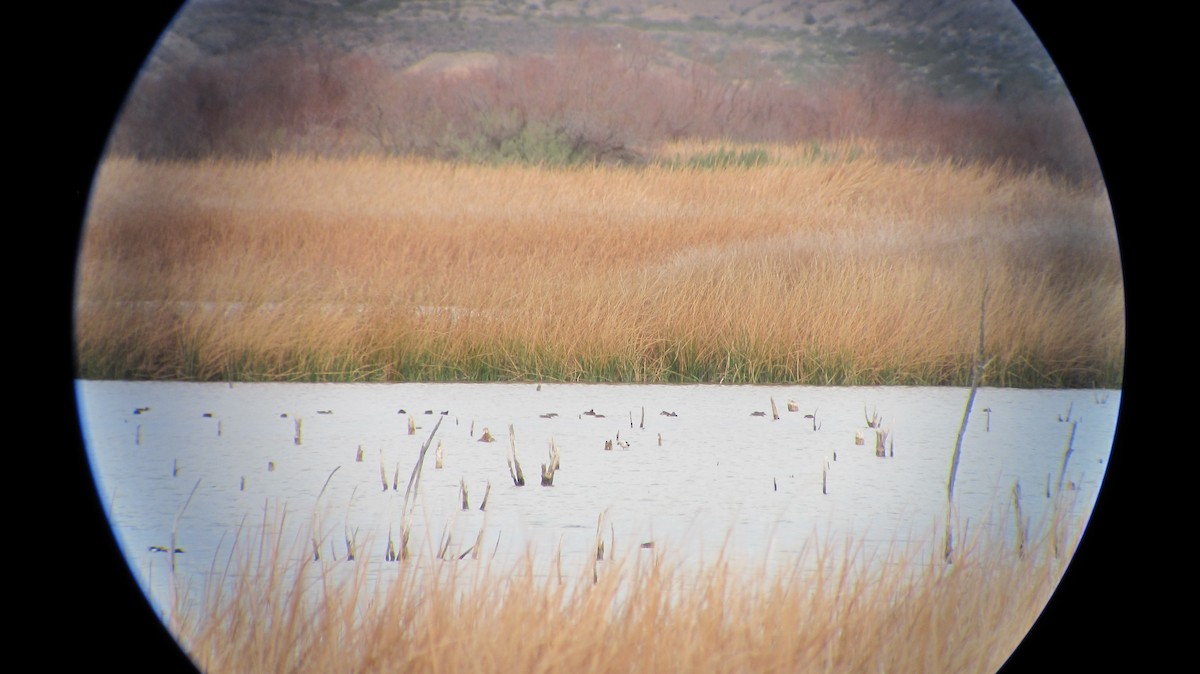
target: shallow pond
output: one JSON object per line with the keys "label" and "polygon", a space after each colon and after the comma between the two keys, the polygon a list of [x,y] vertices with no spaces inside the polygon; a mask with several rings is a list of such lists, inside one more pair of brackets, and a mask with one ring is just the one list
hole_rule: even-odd
{"label": "shallow pond", "polygon": [[[84,434],[102,502],[127,559],[156,607],[164,609],[171,556],[154,550],[170,546],[175,531],[177,575],[198,580],[223,565],[235,536],[253,541],[262,527],[280,524],[302,544],[314,529],[324,561],[346,561],[348,533],[371,577],[387,576],[387,541],[399,541],[406,487],[423,444],[441,419],[422,470],[412,532],[412,552],[458,559],[479,542],[484,557],[503,563],[533,555],[585,561],[593,554],[600,515],[606,543],[615,554],[644,554],[643,543],[686,562],[710,560],[724,550],[761,563],[795,565],[806,543],[856,541],[858,553],[883,563],[905,551],[927,556],[946,515],[950,463],[967,399],[966,388],[521,384],[221,384],[78,381],[77,388]],[[1037,523],[1061,483],[1078,515],[1087,516],[1095,502],[1113,443],[1120,391],[979,389],[966,433],[955,485],[955,519],[961,526],[1014,528],[1013,486],[1019,484],[1021,512]],[[547,462],[551,439],[562,454],[552,487],[539,486],[540,465]],[[509,473],[510,426],[528,485],[515,487]],[[876,457],[876,430],[867,426],[873,415],[888,434],[886,457]],[[310,544],[293,546],[296,556],[313,555]],[[435,451],[440,443],[444,467],[436,468]],[[462,509],[462,486],[466,485],[469,509]],[[486,428],[496,442],[479,441]],[[486,511],[479,510],[490,482]]]}

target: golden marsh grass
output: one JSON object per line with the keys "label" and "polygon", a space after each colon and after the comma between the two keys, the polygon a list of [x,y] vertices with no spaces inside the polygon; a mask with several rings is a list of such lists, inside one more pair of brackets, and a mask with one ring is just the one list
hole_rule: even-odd
{"label": "golden marsh grass", "polygon": [[[836,161],[814,161],[803,148],[764,147],[770,160],[760,166],[711,169],[666,166],[553,168],[454,164],[413,159],[281,157],[265,161],[146,162],[114,156],[102,164],[96,182],[79,264],[76,324],[80,377],[369,381],[535,379],[573,381],[859,384],[964,384],[977,339],[979,297],[988,282],[988,352],[997,356],[987,383],[1014,386],[1119,386],[1124,352],[1124,303],[1114,224],[1103,188],[1071,186],[1038,173],[1017,173],[1000,166],[886,161],[868,147],[857,153],[835,148]],[[681,144],[668,150],[682,156],[707,146]]]}
{"label": "golden marsh grass", "polygon": [[[200,603],[176,606],[171,630],[196,664],[205,672],[391,672],[861,672],[894,671],[995,672],[1013,652],[1053,593],[1075,546],[1077,530],[1060,523],[1043,530],[1020,554],[997,533],[973,535],[952,565],[929,559],[902,558],[884,570],[856,554],[849,540],[842,555],[831,555],[837,544],[809,545],[809,572],[764,571],[728,553],[697,567],[674,564],[669,553],[632,549],[603,564],[594,580],[591,563],[535,562],[531,555],[510,573],[494,573],[485,560],[446,561],[413,559],[385,568],[388,584],[370,584],[362,571],[367,562],[285,562],[286,546],[264,534],[263,542],[242,541],[251,554],[231,554],[232,566],[202,593]],[[304,540],[293,559],[304,560]]]}

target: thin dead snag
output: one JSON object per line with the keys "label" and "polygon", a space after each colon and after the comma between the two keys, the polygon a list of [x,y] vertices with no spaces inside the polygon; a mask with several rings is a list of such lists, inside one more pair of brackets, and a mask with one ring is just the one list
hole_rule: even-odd
{"label": "thin dead snag", "polygon": [[320,558],[319,551],[320,526],[318,517],[319,513],[318,508],[321,497],[327,488],[335,473],[340,469],[340,465],[333,469],[327,478],[320,491],[314,504],[313,517],[313,560],[318,562]]}
{"label": "thin dead snag", "polygon": [[382,487],[383,491],[386,492],[388,488],[388,483],[386,477],[386,470],[383,450],[384,449],[380,448],[380,472]]}
{"label": "thin dead snag", "polygon": [[479,510],[482,511],[486,511],[489,495],[490,497],[491,486],[490,479],[486,484],[485,493],[481,504]]}
{"label": "thin dead snag", "polygon": [[1066,445],[1060,470],[1060,475],[1057,483],[1056,492],[1061,494],[1062,490],[1066,471],[1070,455],[1073,453],[1073,440],[1076,433],[1078,421],[1072,421],[1071,431]]}
{"label": "thin dead snag", "polygon": [[525,479],[521,467],[517,458],[515,440],[515,430],[511,423],[509,427],[510,435],[510,451],[508,459],[508,464],[511,476],[514,482],[514,485],[519,487],[525,485]]}
{"label": "thin dead snag", "polygon": [[183,515],[199,487],[201,482],[199,478],[181,507],[177,512],[173,520],[169,552],[171,563],[171,573],[175,575],[176,569],[176,554],[182,552],[182,549],[178,547],[178,525]]}
{"label": "thin dead snag", "polygon": [[[1073,451],[1073,443],[1079,420],[1071,421],[1071,431],[1064,451],[1060,473],[1055,491],[1056,500],[1062,498],[1065,476],[1069,459]],[[1060,525],[1058,517],[1052,517],[1052,537],[1054,554],[1056,559],[1060,556],[1062,550]],[[1050,499],[1050,475],[1047,474],[1046,497]],[[1069,490],[1074,488],[1073,482],[1065,481]]]}
{"label": "thin dead snag", "polygon": [[1014,482],[1012,497],[1015,512],[1017,540],[1016,545],[1018,556],[1022,558],[1028,542],[1028,536],[1029,518],[1023,514],[1021,503],[1021,492],[1019,480]]}
{"label": "thin dead snag", "polygon": [[[444,417],[440,417],[427,439],[423,444],[406,489],[405,497],[402,507],[403,518],[400,557],[406,560],[408,556],[408,546],[416,504],[416,500],[424,459],[436,433]],[[389,551],[392,545],[389,539]]]}
{"label": "thin dead snag", "polygon": [[981,304],[979,327],[979,341],[978,350],[972,363],[970,387],[962,421],[957,435],[955,447],[952,457],[947,489],[948,505],[946,513],[946,525],[944,549],[944,557],[947,564],[953,561],[953,538],[951,528],[955,479],[961,456],[962,445],[973,404],[982,375],[993,359],[985,360],[985,324],[988,283],[985,275]]}

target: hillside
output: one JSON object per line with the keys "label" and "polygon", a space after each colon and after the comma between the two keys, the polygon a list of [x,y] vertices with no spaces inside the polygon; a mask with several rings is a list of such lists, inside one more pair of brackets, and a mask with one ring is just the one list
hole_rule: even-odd
{"label": "hillside", "polygon": [[631,31],[660,43],[676,58],[718,62],[733,54],[748,52],[790,80],[803,81],[866,54],[888,54],[908,76],[945,96],[1060,86],[1054,66],[1017,9],[1006,0],[534,0],[382,1],[194,0],[185,7],[155,57],[150,70],[179,65],[200,57],[272,46],[284,47],[310,41],[340,50],[368,53],[403,69],[438,51],[550,52],[564,32],[583,28]]}

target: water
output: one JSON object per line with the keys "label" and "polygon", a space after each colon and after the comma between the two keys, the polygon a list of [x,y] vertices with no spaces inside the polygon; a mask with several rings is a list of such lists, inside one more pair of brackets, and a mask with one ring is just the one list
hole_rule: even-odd
{"label": "water", "polygon": [[[967,396],[965,388],[646,385],[513,384],[228,384],[78,381],[77,386],[84,434],[102,502],[126,557],[157,609],[166,609],[171,555],[152,550],[177,545],[177,576],[199,582],[226,563],[235,535],[255,542],[264,527],[282,526],[295,558],[312,557],[309,529],[315,532],[323,563],[345,564],[347,534],[356,541],[357,560],[372,578],[387,577],[387,540],[399,541],[405,490],[422,445],[441,418],[423,469],[410,550],[430,559],[446,544],[446,558],[467,557],[478,540],[482,557],[509,564],[531,551],[537,560],[560,556],[582,568],[594,551],[599,516],[610,553],[641,554],[643,542],[686,563],[703,563],[722,551],[774,566],[796,565],[805,543],[858,541],[863,555],[883,562],[903,549],[927,556],[947,513],[946,482]],[[966,435],[955,487],[956,520],[969,527],[998,527],[1013,536],[1012,489],[1019,482],[1022,512],[1037,523],[1061,478],[1078,513],[1089,514],[1108,463],[1120,400],[1120,391],[979,389]],[[552,487],[539,487],[540,464],[547,462],[551,438],[561,450],[562,464]],[[507,464],[510,424],[528,486],[514,487]],[[867,428],[866,416],[876,413],[889,433],[889,457],[875,456],[875,430]],[[1061,466],[1074,421],[1075,434],[1065,474]],[[435,448],[441,442],[445,468],[435,468]],[[493,444],[478,441],[485,427],[497,438]],[[470,508],[463,511],[460,490],[466,484]],[[487,511],[478,509],[490,481]],[[419,428],[408,434],[410,414]],[[781,418],[772,419],[772,398]]]}

